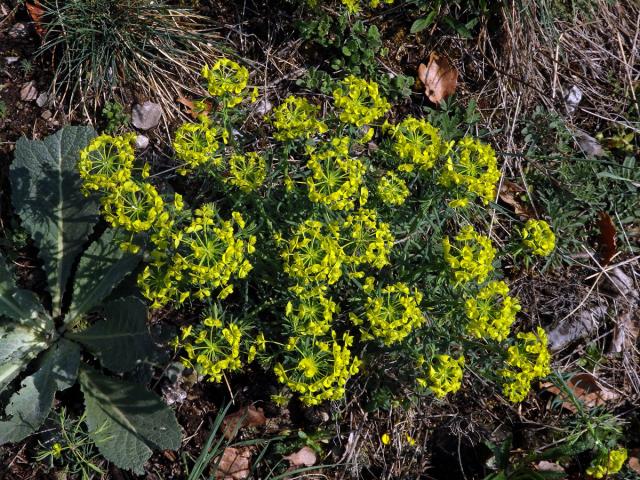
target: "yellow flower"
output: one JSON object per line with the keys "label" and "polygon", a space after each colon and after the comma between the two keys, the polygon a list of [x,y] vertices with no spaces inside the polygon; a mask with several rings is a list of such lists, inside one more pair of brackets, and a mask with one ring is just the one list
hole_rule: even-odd
{"label": "yellow flower", "polygon": [[285,99],[283,103],[274,109],[274,118],[272,122],[276,130],[274,138],[280,141],[288,141],[303,138],[307,139],[314,135],[325,133],[328,129],[325,123],[318,119],[320,108],[312,104],[305,98],[290,96]]}
{"label": "yellow flower", "polygon": [[500,178],[500,172],[497,167],[495,152],[491,146],[470,137],[465,137],[457,143],[453,155],[448,158],[440,176],[440,183],[444,186],[451,189],[456,198],[449,203],[452,208],[467,206],[469,200],[477,197],[486,205],[490,201],[495,199],[497,182]]}
{"label": "yellow flower", "polygon": [[530,384],[534,379],[546,377],[550,372],[550,354],[547,348],[547,334],[541,327],[537,327],[536,332],[517,333],[518,343],[508,348],[506,364],[508,368],[501,370],[500,375],[509,382],[504,384],[503,391],[510,401],[516,403],[524,400],[530,389]]}
{"label": "yellow flower", "polygon": [[610,475],[618,473],[622,468],[627,458],[628,454],[626,448],[619,448],[609,451],[605,451],[599,454],[592,462],[590,466],[586,471],[587,475],[597,479],[600,479]]}
{"label": "yellow flower", "polygon": [[383,444],[384,445],[389,445],[391,440],[390,436],[388,433],[384,433],[381,437],[381,441]]}
{"label": "yellow flower", "polygon": [[249,152],[243,155],[233,154],[229,160],[229,177],[225,180],[229,183],[237,187],[242,191],[246,193],[255,190],[262,185],[266,177],[266,163],[263,156],[255,152]]}
{"label": "yellow flower", "polygon": [[395,126],[388,126],[386,130],[390,131],[394,141],[393,148],[399,159],[403,162],[399,165],[398,170],[406,172],[410,172],[416,169],[421,172],[425,172],[433,168],[437,160],[448,152],[450,146],[444,143],[441,138],[438,129],[423,119],[417,119],[412,117],[408,117],[399,124]]}
{"label": "yellow flower", "polygon": [[339,242],[346,256],[345,260],[354,273],[357,268],[365,264],[380,269],[390,263],[389,258],[394,242],[394,238],[389,224],[378,221],[377,211],[362,208],[348,215],[340,227],[340,238]]}
{"label": "yellow flower", "polygon": [[104,218],[114,227],[119,227],[130,232],[138,233],[150,230],[158,221],[167,221],[168,215],[164,210],[164,202],[153,185],[146,183],[138,183],[132,180],[127,180],[101,199]]}
{"label": "yellow flower", "polygon": [[521,231],[523,243],[534,255],[547,256],[552,252],[555,247],[555,235],[546,221],[542,220],[529,219]]}
{"label": "yellow flower", "polygon": [[349,156],[349,139],[345,137],[338,137],[331,140],[330,147],[319,152],[312,152],[307,165],[312,174],[307,179],[307,185],[309,189],[309,197],[311,201],[324,204],[333,210],[349,210],[354,208],[355,202],[360,194],[365,168],[361,161]]}
{"label": "yellow flower", "polygon": [[334,103],[337,108],[341,109],[339,117],[342,122],[352,124],[358,127],[370,124],[385,115],[390,110],[391,106],[385,98],[380,96],[378,84],[373,81],[369,82],[351,75],[342,81],[340,85],[333,93]]}
{"label": "yellow flower", "polygon": [[212,68],[205,64],[202,70],[202,76],[208,81],[208,91],[211,96],[216,97],[220,97],[226,107],[233,107],[242,101],[241,95],[246,88],[249,76],[249,72],[246,68],[231,60],[226,58],[222,58],[215,63]]}
{"label": "yellow flower", "polygon": [[405,181],[393,172],[389,171],[381,178],[377,186],[377,192],[380,198],[385,204],[395,206],[403,204],[410,193]]}
{"label": "yellow flower", "polygon": [[461,228],[459,233],[455,238],[455,244],[452,244],[449,237],[444,237],[443,242],[444,258],[451,268],[456,284],[467,283],[472,281],[483,282],[493,269],[493,262],[496,252],[489,238],[476,232],[472,226],[467,225]]}
{"label": "yellow flower", "polygon": [[465,361],[462,355],[458,359],[454,359],[448,355],[437,355],[433,363],[429,366],[428,381],[429,387],[434,394],[439,398],[443,398],[449,393],[454,393],[460,389],[463,373],[463,368]]}
{"label": "yellow flower", "polygon": [[521,308],[518,300],[508,295],[509,289],[504,281],[491,281],[481,289],[475,297],[467,299],[465,303],[465,311],[469,322],[466,328],[467,332],[479,338],[485,337],[498,341],[504,340],[509,334],[511,326],[514,322],[517,313]]}
{"label": "yellow flower", "polygon": [[83,182],[82,189],[85,194],[98,190],[109,192],[115,190],[123,183],[131,178],[132,170],[135,157],[133,145],[135,141],[135,134],[128,134],[122,136],[114,137],[107,135],[101,135],[93,139],[86,148],[80,151],[80,157],[78,163],[78,170]]}
{"label": "yellow flower", "polygon": [[351,322],[361,327],[364,339],[379,338],[385,345],[389,346],[401,341],[409,335],[413,329],[421,326],[424,322],[424,316],[419,307],[422,300],[422,294],[416,290],[411,291],[405,283],[397,283],[382,288],[379,292],[368,297],[364,311],[364,317],[367,322],[366,326],[362,319],[353,313],[349,314]]}
{"label": "yellow flower", "polygon": [[201,116],[199,122],[195,123],[186,123],[180,126],[175,134],[173,145],[177,157],[188,165],[177,171],[182,175],[185,175],[194,168],[205,167],[216,169],[223,167],[223,159],[221,153],[221,146],[220,142],[224,141],[223,136],[223,129],[212,125],[209,119],[205,116]]}

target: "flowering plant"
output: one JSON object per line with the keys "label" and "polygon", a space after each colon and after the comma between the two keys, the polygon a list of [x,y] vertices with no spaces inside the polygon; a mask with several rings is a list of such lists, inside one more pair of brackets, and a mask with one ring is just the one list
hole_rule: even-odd
{"label": "flowering plant", "polygon": [[[136,167],[130,153],[130,137],[100,138],[84,152],[80,170],[87,190],[101,192],[106,220],[131,234],[127,247],[144,249],[147,263],[137,281],[153,308],[191,304],[209,312],[201,323],[184,326],[174,343],[185,364],[215,383],[254,360],[272,370],[282,389],[273,399],[281,403],[294,393],[308,406],[343,397],[350,377],[375,365],[378,354],[397,357],[398,374],[411,378],[416,391],[442,398],[458,390],[465,381],[464,368],[475,368],[479,358],[499,368],[483,369],[489,378],[503,386],[504,394],[514,402],[525,399],[532,380],[549,374],[550,360],[544,331],[510,333],[522,309],[497,268],[502,253],[483,226],[483,216],[494,197],[499,176],[496,154],[488,144],[469,136],[454,141],[424,119],[409,116],[392,124],[388,116],[391,106],[374,83],[350,75],[338,85],[328,106],[313,98],[289,96],[267,116],[265,125],[272,130],[242,128],[257,96],[248,92],[248,75],[237,63],[221,59],[220,64],[203,70],[209,92],[219,108],[177,128],[173,144],[180,174],[189,173],[186,182],[198,182],[197,194],[162,193],[150,181],[146,165]],[[549,248],[549,231],[526,225],[521,236],[534,249]]]}

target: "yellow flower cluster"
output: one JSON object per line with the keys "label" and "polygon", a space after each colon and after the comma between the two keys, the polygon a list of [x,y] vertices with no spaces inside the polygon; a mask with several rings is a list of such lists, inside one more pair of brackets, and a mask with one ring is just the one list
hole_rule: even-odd
{"label": "yellow flower cluster", "polygon": [[[350,13],[358,13],[361,9],[360,0],[342,0],[342,2]],[[376,8],[382,3],[390,5],[394,3],[394,0],[369,0],[368,3],[371,8]]]}
{"label": "yellow flower cluster", "polygon": [[201,115],[198,122],[182,124],[175,133],[173,143],[173,147],[178,159],[186,163],[186,165],[178,170],[181,175],[185,175],[195,168],[204,167],[215,169],[221,168],[224,164],[221,148],[221,143],[226,144],[228,140],[228,130],[212,125],[210,120],[205,115]]}
{"label": "yellow flower cluster", "polygon": [[[347,216],[340,228],[343,233],[339,238],[339,242],[346,257],[344,261],[350,267],[356,268],[364,264],[370,265],[380,269],[389,263],[389,255],[394,243],[394,238],[391,232],[389,224],[379,221],[376,210],[361,208]],[[352,275],[363,276],[353,271]]]}
{"label": "yellow flower cluster", "polygon": [[246,68],[231,60],[226,58],[222,58],[215,63],[212,67],[205,65],[202,70],[201,74],[208,81],[208,91],[211,96],[216,97],[220,97],[225,107],[233,107],[239,104],[243,99],[242,94],[247,85],[249,77],[249,73]]}
{"label": "yellow flower cluster", "polygon": [[148,231],[158,222],[164,222],[168,220],[168,214],[164,208],[164,202],[152,184],[127,180],[105,194],[101,199],[103,216],[114,227],[119,227],[129,232],[136,233]]}
{"label": "yellow flower cluster", "polygon": [[445,187],[462,187],[463,193],[448,204],[452,207],[463,207],[467,205],[470,198],[478,197],[486,204],[495,198],[496,190],[496,184],[500,177],[500,172],[497,167],[497,161],[495,152],[491,146],[471,137],[465,137],[457,143],[455,159],[449,157],[441,174],[440,181]]}
{"label": "yellow flower cluster", "polygon": [[281,141],[289,141],[303,138],[307,139],[316,134],[320,134],[325,133],[328,129],[327,125],[316,118],[320,110],[318,106],[312,105],[308,100],[300,97],[288,96],[281,105],[274,109],[274,117],[272,123],[276,130],[274,134],[275,139]]}
{"label": "yellow flower cluster", "polygon": [[424,324],[424,316],[419,306],[422,300],[422,294],[415,289],[412,291],[404,282],[382,287],[377,293],[370,296],[367,299],[364,316],[368,325],[364,326],[364,320],[351,312],[350,319],[355,325],[361,326],[362,338],[367,340],[379,338],[387,347],[403,340],[410,334],[412,330]]}
{"label": "yellow flower cluster", "polygon": [[128,134],[122,136],[114,137],[107,135],[101,135],[93,139],[87,147],[81,151],[78,166],[79,173],[83,181],[83,190],[86,195],[91,191],[113,191],[120,185],[131,178],[135,157],[133,145],[135,141],[135,134]]}
{"label": "yellow flower cluster", "polygon": [[501,376],[508,381],[503,387],[504,394],[514,403],[524,400],[530,389],[530,384],[534,379],[544,377],[550,373],[550,354],[547,348],[547,333],[539,326],[535,332],[517,333],[518,342],[507,350],[507,362],[508,368],[501,371]]}
{"label": "yellow flower cluster", "polygon": [[330,330],[334,316],[338,311],[338,306],[331,298],[326,297],[326,287],[321,286],[308,289],[299,287],[291,289],[297,294],[295,300],[288,302],[285,311],[286,317],[291,326],[292,332],[297,335],[320,336],[325,334]]}
{"label": "yellow flower cluster", "polygon": [[629,454],[625,448],[619,448],[610,451],[606,451],[601,453],[594,459],[589,467],[586,471],[587,475],[597,479],[600,479],[618,473],[622,468]]}
{"label": "yellow flower cluster", "polygon": [[300,396],[301,401],[307,405],[317,405],[326,400],[338,400],[344,396],[346,382],[350,377],[358,372],[361,363],[357,357],[351,355],[350,347],[353,343],[353,337],[346,333],[342,336],[342,344],[338,341],[336,331],[331,331],[331,340],[327,341],[314,337],[292,337],[286,347],[286,352],[283,362],[275,364],[274,370],[278,381]]}
{"label": "yellow flower cluster", "polygon": [[385,98],[380,95],[378,84],[350,75],[342,81],[340,86],[333,91],[334,105],[341,110],[339,118],[342,122],[360,127],[370,124],[385,115],[391,106]]}
{"label": "yellow flower cluster", "polygon": [[393,149],[402,162],[398,168],[400,171],[411,172],[415,169],[424,172],[432,169],[439,158],[447,153],[451,146],[441,140],[439,130],[423,119],[417,119],[413,117],[408,117],[399,124],[394,126],[387,124],[384,126],[390,133],[394,140]]}
{"label": "yellow flower cluster", "polygon": [[240,370],[244,364],[252,361],[258,350],[264,351],[265,347],[264,341],[260,341],[260,334],[255,344],[249,347],[248,333],[243,325],[232,321],[225,321],[218,313],[216,308],[212,314],[208,316],[194,329],[192,325],[182,328],[181,334],[174,339],[173,345],[176,350],[181,349],[186,355],[181,358],[182,364],[197,371],[201,375],[207,377],[210,382],[221,382],[225,373]]}
{"label": "yellow flower cluster", "polygon": [[404,180],[395,173],[389,170],[379,181],[377,185],[377,193],[380,198],[385,204],[395,206],[402,205],[410,194],[410,192]]}
{"label": "yellow flower cluster", "polygon": [[514,322],[517,312],[521,309],[518,299],[508,296],[509,288],[504,281],[491,281],[482,288],[475,297],[467,299],[465,303],[466,316],[470,320],[466,328],[468,333],[479,338],[490,338],[497,341],[503,341],[509,336],[511,326]]}
{"label": "yellow flower cluster", "polygon": [[546,221],[542,220],[528,219],[521,232],[523,243],[534,255],[547,256],[552,252],[555,247],[555,235]]}
{"label": "yellow flower cluster", "polygon": [[336,230],[319,221],[309,219],[298,225],[295,229],[291,238],[286,242],[286,248],[281,252],[281,256],[284,261],[284,269],[285,273],[301,284],[325,284],[330,285],[336,283],[342,275],[342,266],[346,256],[338,241]]}
{"label": "yellow flower cluster", "polygon": [[455,359],[446,354],[436,355],[434,361],[429,365],[428,379],[421,378],[417,378],[417,383],[423,387],[428,387],[434,394],[437,398],[443,398],[449,393],[454,393],[460,389],[463,375],[463,369],[465,361],[464,356]]}
{"label": "yellow flower cluster", "polygon": [[310,157],[306,165],[312,173],[307,179],[307,184],[309,191],[309,197],[311,201],[324,204],[333,210],[349,210],[354,208],[356,199],[361,195],[361,188],[365,168],[361,161],[349,157],[349,137],[338,137],[331,140],[329,148],[318,151],[310,150]]}
{"label": "yellow flower cluster", "polygon": [[229,160],[229,176],[226,180],[226,182],[237,187],[242,191],[246,193],[256,190],[262,185],[266,177],[266,163],[264,157],[256,152],[249,152],[244,154],[232,154]]}
{"label": "yellow flower cluster", "polygon": [[455,238],[455,244],[452,245],[449,237],[445,237],[443,241],[444,257],[452,270],[454,278],[457,284],[466,283],[476,280],[479,283],[483,282],[493,269],[493,262],[496,252],[489,238],[476,232],[472,226],[468,225],[461,228],[458,234]]}

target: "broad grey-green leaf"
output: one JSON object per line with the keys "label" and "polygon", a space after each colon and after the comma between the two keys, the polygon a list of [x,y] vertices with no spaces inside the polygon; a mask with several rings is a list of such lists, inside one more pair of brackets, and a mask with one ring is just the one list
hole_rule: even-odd
{"label": "broad grey-green leaf", "polygon": [[69,126],[42,140],[29,140],[23,137],[16,144],[15,158],[10,168],[13,207],[22,219],[23,226],[30,234],[39,250],[40,257],[43,261],[51,296],[54,317],[61,313],[61,303],[73,262],[82,250],[84,244],[98,218],[98,208],[96,199],[84,197],[80,190],[81,182],[76,166],[80,150],[85,147],[96,134],[91,127]]}
{"label": "broad grey-green leaf", "polygon": [[64,339],[61,339],[42,356],[36,372],[23,380],[21,387],[11,398],[5,411],[6,419],[0,422],[0,444],[21,441],[42,425],[51,410],[56,391],[68,388],[74,384],[77,374],[80,358],[80,349],[78,345]]}
{"label": "broad grey-green leaf", "polygon": [[132,271],[140,261],[140,257],[123,251],[120,247],[115,230],[106,230],[103,235],[89,246],[82,256],[75,276],[73,296],[71,307],[65,318],[65,323],[71,323],[81,315],[88,312],[106,298],[117,285],[122,281],[124,277]]}
{"label": "broad grey-green leaf", "polygon": [[6,262],[3,256],[0,254],[0,314],[12,319],[20,324],[27,325],[32,325],[35,327],[45,327],[46,320],[48,316],[34,293],[30,291],[18,288],[15,283],[15,279]]}
{"label": "broad grey-green leaf", "polygon": [[146,360],[153,352],[154,346],[146,324],[147,316],[147,308],[142,301],[134,297],[115,300],[105,305],[104,312],[106,320],[98,322],[81,332],[68,334],[67,337],[82,344],[99,359],[104,367],[116,372],[126,372],[132,370],[137,364]]}
{"label": "broad grey-green leaf", "polygon": [[177,449],[181,442],[180,428],[172,410],[164,404],[160,398],[140,385],[104,376],[88,368],[81,368],[79,376],[79,382],[85,398],[86,417],[89,431],[101,454],[120,468],[128,469],[142,475],[144,463],[151,457],[153,449]]}
{"label": "broad grey-green leaf", "polygon": [[50,342],[47,336],[54,332],[45,332],[12,323],[0,323],[0,392],[2,392],[6,387],[27,365],[33,358],[48,346]]}

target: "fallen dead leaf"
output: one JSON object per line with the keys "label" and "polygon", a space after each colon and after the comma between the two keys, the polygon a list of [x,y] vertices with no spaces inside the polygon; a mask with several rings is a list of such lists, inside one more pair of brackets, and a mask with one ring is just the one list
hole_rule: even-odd
{"label": "fallen dead leaf", "polygon": [[517,215],[524,218],[535,218],[535,213],[525,202],[522,198],[523,195],[526,195],[526,189],[523,187],[509,180],[504,180],[500,188],[499,196],[500,200],[512,208]]}
{"label": "fallen dead leaf", "polygon": [[283,458],[289,461],[291,467],[299,467],[303,466],[308,467],[312,466],[317,462],[317,457],[314,451],[309,446],[304,446],[298,451],[288,456],[286,456]]}
{"label": "fallen dead leaf", "polygon": [[437,104],[447,97],[455,93],[457,85],[458,73],[455,68],[447,58],[432,51],[430,55],[428,65],[420,64],[418,71],[418,77],[425,86],[425,94],[431,102]]}
{"label": "fallen dead leaf", "polygon": [[41,7],[39,0],[35,0],[33,3],[29,2],[25,3],[26,8],[32,20],[33,20],[35,29],[37,34],[43,39],[46,34],[46,30],[43,25],[42,18],[46,11]]}
{"label": "fallen dead leaf", "polygon": [[639,460],[640,453],[640,449],[632,449],[629,453],[628,467],[635,472],[639,474],[640,474],[640,458]]}
{"label": "fallen dead leaf", "polygon": [[585,132],[579,130],[575,132],[575,139],[580,149],[584,154],[588,156],[592,156],[596,157],[605,155],[605,151],[598,141],[593,137],[589,135]]}
{"label": "fallen dead leaf", "polygon": [[607,307],[599,305],[592,308],[586,308],[573,315],[564,318],[552,329],[548,333],[548,347],[553,353],[561,350],[580,339],[590,336],[596,332],[602,319],[607,315]]}
{"label": "fallen dead leaf", "polygon": [[33,81],[31,81],[22,85],[20,92],[20,97],[22,101],[32,101],[36,100],[38,96],[38,92]]}
{"label": "fallen dead leaf", "polygon": [[560,465],[556,463],[543,460],[536,464],[536,470],[544,472],[553,472],[562,473],[566,470]]}
{"label": "fallen dead leaf", "polygon": [[230,440],[233,439],[240,429],[246,427],[262,426],[267,422],[262,408],[257,409],[251,405],[226,416],[223,421],[222,426],[224,437]]}
{"label": "fallen dead leaf", "polygon": [[250,447],[226,447],[221,456],[214,459],[215,480],[244,480],[248,478],[251,472],[249,463],[252,455],[252,451]]}
{"label": "fallen dead leaf", "polygon": [[196,109],[194,102],[184,97],[179,97],[175,100],[181,104],[188,108],[190,116],[195,119],[202,113],[208,114],[211,110],[211,105],[206,102],[203,103],[205,107],[204,111],[199,111],[201,110]]}
{"label": "fallen dead leaf", "polygon": [[[577,399],[581,400],[585,405],[590,408],[603,405],[608,402],[619,398],[619,394],[600,385],[593,374],[587,373],[581,373],[573,376],[567,382],[568,387],[572,390]],[[562,395],[562,391],[550,382],[544,382],[541,386],[547,391],[555,395]],[[568,400],[562,402],[562,407],[573,413],[577,411],[576,407]]]}
{"label": "fallen dead leaf", "polygon": [[599,240],[602,258],[601,266],[607,266],[617,252],[617,247],[616,228],[609,214],[603,211],[598,213],[598,225],[600,233]]}

